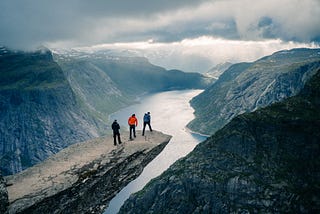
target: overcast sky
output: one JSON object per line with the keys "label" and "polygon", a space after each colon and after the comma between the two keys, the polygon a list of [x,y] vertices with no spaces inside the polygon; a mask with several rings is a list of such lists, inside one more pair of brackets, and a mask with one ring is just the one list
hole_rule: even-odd
{"label": "overcast sky", "polygon": [[[257,44],[258,52],[269,52],[261,49],[275,50],[290,47],[300,46],[315,47],[320,43],[320,0],[158,0],[39,0],[0,0],[0,45],[20,49],[29,49],[43,45],[51,47],[61,47],[65,48],[106,44],[110,47],[116,43],[128,46],[132,45],[143,44],[142,48],[149,44],[152,50],[161,45],[161,51],[172,51],[184,50],[187,42],[191,52],[212,45],[218,41],[221,49],[223,41],[228,48],[250,47],[250,51]],[[209,55],[213,53],[207,53],[206,58],[201,57],[202,60],[218,63],[219,60],[212,60]],[[270,48],[270,44],[279,46]],[[200,57],[196,55],[189,56]]]}

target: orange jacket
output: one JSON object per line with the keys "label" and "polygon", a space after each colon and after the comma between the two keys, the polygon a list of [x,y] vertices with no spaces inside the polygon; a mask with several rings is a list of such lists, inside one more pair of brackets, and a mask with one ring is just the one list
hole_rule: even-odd
{"label": "orange jacket", "polygon": [[130,125],[134,125],[138,126],[138,121],[136,117],[135,116],[131,116],[130,118],[129,116],[128,123]]}

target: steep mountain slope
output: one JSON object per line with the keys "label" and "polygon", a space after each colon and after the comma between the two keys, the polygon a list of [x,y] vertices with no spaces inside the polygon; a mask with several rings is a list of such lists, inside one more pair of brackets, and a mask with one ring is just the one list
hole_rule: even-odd
{"label": "steep mountain slope", "polygon": [[299,95],[254,112],[241,115],[235,118],[222,129],[199,145],[187,156],[177,162],[159,177],[151,182],[141,191],[129,198],[121,209],[119,213],[319,213],[320,209],[320,123],[320,69],[317,74],[309,81]]}
{"label": "steep mountain slope", "polygon": [[276,52],[270,56],[265,57],[252,63],[240,64],[236,64],[232,66],[220,76],[219,80],[206,90],[191,101],[191,105],[195,108],[195,120],[188,124],[189,128],[195,131],[207,134],[212,134],[223,126],[233,118],[241,113],[253,111],[260,107],[264,107],[288,97],[295,95],[302,89],[305,83],[316,71],[320,66],[320,49],[292,49],[294,50]]}
{"label": "steep mountain slope", "polygon": [[84,60],[80,58],[66,55],[60,55],[54,54],[54,58],[58,63],[63,70],[71,87],[77,96],[81,101],[82,106],[83,106],[90,112],[94,115],[103,120],[106,121],[109,114],[114,112],[134,102],[134,97],[130,97],[121,91],[111,78],[103,71],[89,60]]}
{"label": "steep mountain slope", "polygon": [[87,115],[80,106],[78,101],[62,71],[58,64],[54,62],[50,51],[46,50],[42,50],[33,53],[17,52],[13,52],[2,48],[0,55],[0,146],[0,169],[4,175],[15,173],[20,171],[41,161],[65,147],[76,142],[80,142],[99,135],[98,131],[100,122]]}

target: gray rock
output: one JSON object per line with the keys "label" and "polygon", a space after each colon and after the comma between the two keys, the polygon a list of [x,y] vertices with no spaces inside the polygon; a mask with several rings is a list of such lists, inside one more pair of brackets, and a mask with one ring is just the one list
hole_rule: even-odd
{"label": "gray rock", "polygon": [[5,180],[1,175],[0,173],[0,213],[6,213],[8,208],[9,202],[8,197],[8,193],[6,187],[6,182]]}
{"label": "gray rock", "polygon": [[6,177],[8,185],[8,191],[10,202],[9,213],[98,213],[102,213],[112,198],[118,192],[132,180],[136,178],[142,171],[145,166],[160,153],[167,144],[171,137],[156,131],[151,132],[146,137],[142,137],[139,130],[136,138],[132,141],[127,140],[128,133],[124,133],[122,138],[123,144],[114,147],[112,137],[99,138],[82,143],[78,143],[71,146],[50,157],[46,160],[17,174]]}

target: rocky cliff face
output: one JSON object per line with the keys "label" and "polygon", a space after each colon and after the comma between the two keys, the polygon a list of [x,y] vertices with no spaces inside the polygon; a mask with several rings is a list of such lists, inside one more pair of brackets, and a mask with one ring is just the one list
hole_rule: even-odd
{"label": "rocky cliff face", "polygon": [[188,124],[188,127],[195,131],[207,134],[212,134],[229,122],[233,118],[238,115],[245,112],[251,112],[261,107],[269,106],[272,103],[280,101],[288,97],[296,95],[303,87],[305,83],[320,67],[320,49],[294,49],[289,51],[281,51],[269,56],[263,58],[252,63],[246,63],[236,64],[232,66],[220,76],[219,80],[206,90],[191,101],[191,105],[195,108],[195,120]]}
{"label": "rocky cliff face", "polygon": [[51,52],[44,50],[33,53],[12,52],[5,50],[0,55],[0,145],[0,160],[1,158],[0,170],[5,175],[18,172],[43,160],[67,146],[99,135],[99,121],[89,116],[80,105],[75,95],[69,85],[60,67],[53,61]]}
{"label": "rocky cliff face", "polygon": [[112,197],[131,181],[137,177],[142,171],[144,167],[160,153],[167,144],[171,137],[156,131],[154,131],[143,137],[139,134],[133,141],[129,141],[127,137],[130,133],[123,133],[122,138],[123,144],[116,146],[113,145],[113,138],[98,138],[87,142],[75,144],[63,150],[44,161],[17,174],[6,177],[10,204],[8,213],[69,213],[102,213]]}
{"label": "rocky cliff face", "polygon": [[5,213],[7,210],[9,203],[8,197],[8,193],[6,187],[6,183],[4,179],[1,175],[0,173],[0,213]]}
{"label": "rocky cliff face", "polygon": [[119,213],[318,213],[320,209],[320,155],[320,69],[315,76],[309,81],[299,95],[289,98],[284,101],[256,111],[238,116],[206,141],[198,145],[189,155],[177,162],[158,178],[152,181],[141,191],[130,197],[121,209]]}

